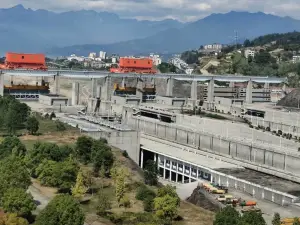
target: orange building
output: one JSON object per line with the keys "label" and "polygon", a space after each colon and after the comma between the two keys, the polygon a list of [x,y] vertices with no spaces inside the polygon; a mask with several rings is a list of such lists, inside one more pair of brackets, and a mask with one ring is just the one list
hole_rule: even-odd
{"label": "orange building", "polygon": [[7,69],[23,69],[42,70],[47,70],[47,68],[44,54],[34,54],[16,53],[8,52],[7,54],[6,52],[6,57],[5,64],[0,66],[2,67],[0,68]]}
{"label": "orange building", "polygon": [[137,73],[154,74],[157,72],[156,71],[153,67],[153,60],[150,58],[135,58],[125,57],[121,57],[120,59],[119,66],[116,68],[112,68],[111,67],[110,72],[115,73]]}

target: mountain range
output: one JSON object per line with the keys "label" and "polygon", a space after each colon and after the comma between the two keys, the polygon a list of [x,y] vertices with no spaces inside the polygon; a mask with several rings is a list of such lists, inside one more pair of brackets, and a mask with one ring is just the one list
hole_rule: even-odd
{"label": "mountain range", "polygon": [[79,55],[86,55],[90,52],[97,52],[101,50],[122,55],[129,54],[147,54],[151,52],[164,53],[174,53],[197,48],[201,45],[212,43],[222,43],[224,44],[233,43],[235,36],[234,30],[238,31],[239,40],[250,39],[263,35],[271,33],[283,33],[293,31],[300,31],[300,21],[289,17],[282,17],[261,13],[237,12],[233,11],[225,14],[214,14],[194,22],[184,23],[175,20],[149,21],[140,21],[133,19],[124,19],[113,13],[107,12],[97,12],[90,10],[73,11],[60,13],[51,12],[46,10],[39,10],[25,9],[21,4],[8,9],[0,9],[0,54],[7,51],[28,52],[44,52],[52,56],[76,54]]}

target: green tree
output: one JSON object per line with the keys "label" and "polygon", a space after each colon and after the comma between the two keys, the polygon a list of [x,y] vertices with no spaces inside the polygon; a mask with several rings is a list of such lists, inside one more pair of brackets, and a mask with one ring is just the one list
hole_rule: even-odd
{"label": "green tree", "polygon": [[154,208],[154,198],[150,197],[146,197],[148,198],[144,199],[143,203],[144,211],[149,212],[153,212]]}
{"label": "green tree", "polygon": [[125,173],[122,172],[122,169],[118,174],[116,178],[116,190],[115,188],[117,202],[120,203],[121,199],[124,197],[125,193]]}
{"label": "green tree", "polygon": [[177,193],[176,192],[176,187],[174,187],[170,185],[165,185],[167,186],[164,186],[158,189],[157,196],[158,197],[162,197],[166,195],[168,195],[174,198],[175,200],[176,198],[176,205],[179,206],[180,204],[180,199]]}
{"label": "green tree", "polygon": [[103,170],[105,170],[105,174],[110,171],[111,167],[113,166],[114,158],[113,154],[110,147],[106,144],[104,143],[100,140],[96,141],[95,140],[92,146],[91,160],[93,161],[94,165],[94,172],[97,173],[98,173],[101,167],[102,167]]}
{"label": "green tree", "polygon": [[250,47],[251,45],[251,43],[249,39],[246,39],[244,42],[244,47]]}
{"label": "green tree", "polygon": [[70,147],[66,145],[64,145],[60,147],[56,144],[52,143],[44,143],[38,142],[34,144],[33,148],[28,151],[28,153],[25,158],[25,162],[33,177],[37,177],[36,170],[35,172],[36,169],[43,160],[48,160],[58,162],[62,161],[66,159],[73,153],[73,149]]}
{"label": "green tree", "polygon": [[65,131],[66,129],[65,124],[60,121],[57,120],[55,123],[56,123],[56,127],[57,131]]}
{"label": "green tree", "polygon": [[280,218],[281,220],[280,215],[279,213],[275,213],[272,221],[272,225],[280,225],[281,223]]}
{"label": "green tree", "polygon": [[30,117],[29,117],[26,124],[26,128],[31,135],[32,135],[36,134],[39,129],[39,122],[36,117],[32,116]]}
{"label": "green tree", "polygon": [[239,212],[236,211],[233,207],[229,206],[228,206],[224,208],[216,214],[215,219],[213,225],[238,225],[241,219]]}
{"label": "green tree", "polygon": [[62,162],[57,162],[49,160],[45,160],[38,166],[36,170],[36,174],[41,183],[41,184],[53,187],[57,187],[63,189],[69,189],[73,186],[75,185],[76,181],[77,175],[79,168],[78,164],[71,158]]}
{"label": "green tree", "polygon": [[77,198],[80,198],[84,196],[87,191],[87,189],[84,185],[84,178],[82,172],[83,171],[79,171],[77,175],[76,183],[74,187],[72,187],[71,192],[72,190],[72,195]]}
{"label": "green tree", "polygon": [[17,214],[7,214],[2,217],[0,217],[0,225],[29,225],[28,221],[25,219],[17,216]]}
{"label": "green tree", "polygon": [[93,139],[89,137],[85,136],[82,136],[78,138],[76,142],[76,146],[75,148],[77,157],[84,163],[86,163],[90,162],[91,158],[92,149],[93,143]]}
{"label": "green tree", "polygon": [[300,221],[298,217],[295,217],[293,223],[293,225],[300,225]]}
{"label": "green tree", "polygon": [[259,213],[252,211],[253,212],[248,212],[244,213],[240,222],[241,225],[247,224],[248,225],[266,225],[266,223],[261,213]]}
{"label": "green tree", "polygon": [[1,144],[0,145],[0,157],[3,158],[4,158],[11,155],[12,154],[16,156],[24,156],[26,153],[26,148],[24,144],[16,137],[5,137]]}
{"label": "green tree", "polygon": [[106,215],[107,211],[111,209],[111,202],[108,197],[108,196],[103,193],[103,191],[100,191],[99,195],[98,196],[98,203],[96,208],[97,214],[97,215],[102,216]]}
{"label": "green tree", "polygon": [[158,181],[158,168],[156,163],[152,160],[148,160],[145,165],[144,170],[144,175],[145,183],[151,185],[157,185]]}
{"label": "green tree", "polygon": [[13,156],[11,156],[2,161],[0,161],[0,199],[6,190],[7,190],[11,188],[22,188],[23,190],[27,190],[27,189],[31,183],[30,176],[30,175],[26,167],[26,166],[21,158]]}
{"label": "green tree", "polygon": [[177,202],[177,198],[175,198],[167,194],[162,197],[156,197],[154,200],[154,207],[156,216],[164,222],[164,224],[170,224],[177,214],[177,210],[178,206]]}
{"label": "green tree", "polygon": [[78,201],[71,196],[69,195],[59,195],[55,197],[54,198],[38,216],[36,221],[36,225],[46,225],[44,224],[51,225],[83,225],[84,223],[85,217],[80,205]]}
{"label": "green tree", "polygon": [[17,111],[12,108],[9,108],[7,113],[5,117],[5,124],[7,129],[10,134],[15,134],[17,129],[21,124],[21,121],[17,112]]}
{"label": "green tree", "polygon": [[6,190],[1,200],[1,205],[5,211],[6,212],[12,213],[16,213],[17,215],[22,217],[26,217],[30,216],[32,211],[36,209],[36,205],[33,198],[31,194],[26,193],[24,189],[18,188],[13,188]]}

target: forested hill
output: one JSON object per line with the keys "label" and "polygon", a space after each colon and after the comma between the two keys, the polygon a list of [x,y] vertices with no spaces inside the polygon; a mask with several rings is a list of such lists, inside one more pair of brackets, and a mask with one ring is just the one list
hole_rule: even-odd
{"label": "forested hill", "polygon": [[277,33],[260,36],[250,41],[246,40],[244,44],[246,46],[244,47],[261,46],[271,44],[275,48],[281,47],[287,50],[299,50],[300,48],[300,32],[296,32],[282,33]]}

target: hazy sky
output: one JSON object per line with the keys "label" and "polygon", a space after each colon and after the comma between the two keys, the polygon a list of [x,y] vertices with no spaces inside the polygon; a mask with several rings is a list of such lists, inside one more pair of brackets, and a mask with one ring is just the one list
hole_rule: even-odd
{"label": "hazy sky", "polygon": [[234,10],[239,11],[246,11],[255,12],[260,11],[281,16],[289,16],[300,19],[300,0],[0,0],[0,8],[6,8],[11,7],[17,4],[23,4],[26,8],[39,9],[45,9],[59,12],[64,11],[86,9],[92,9],[96,11],[105,11],[114,12],[123,17],[128,17],[140,19],[144,19],[159,20],[165,18],[172,18],[184,21],[190,21],[202,18],[212,13],[222,13]]}

